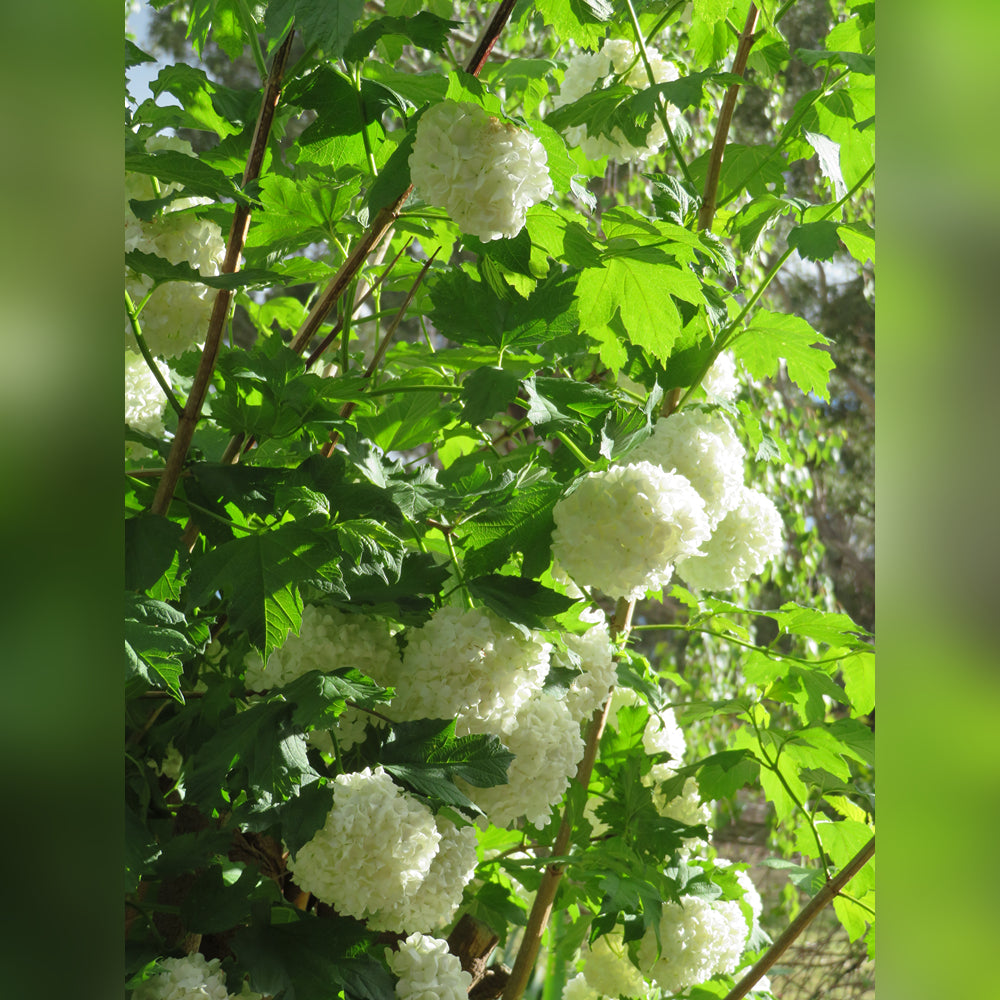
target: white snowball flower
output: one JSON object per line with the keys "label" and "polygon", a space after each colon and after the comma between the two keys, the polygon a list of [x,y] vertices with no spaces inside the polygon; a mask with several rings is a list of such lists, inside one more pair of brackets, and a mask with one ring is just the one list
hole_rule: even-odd
{"label": "white snowball flower", "polygon": [[783,524],[776,506],[766,495],[755,489],[742,486],[736,505],[717,525],[711,538],[703,547],[702,554],[687,558],[677,565],[679,571],[690,588],[710,590],[727,590],[737,586],[763,571],[767,564],[780,553],[783,543]]}
{"label": "white snowball flower", "polygon": [[[753,915],[748,922],[751,932],[757,926],[763,909],[762,899],[748,872],[744,870],[739,870],[735,872],[736,879],[743,891],[743,902],[749,905]],[[716,868],[728,868],[733,864],[730,859],[716,858],[713,863]]]}
{"label": "white snowball flower", "polygon": [[[187,262],[204,276],[218,275],[225,256],[225,242],[218,224],[180,212],[194,205],[208,203],[208,199],[186,198],[170,202],[159,216],[148,222],[135,217],[129,205],[129,199],[148,200],[156,197],[150,176],[126,172],[125,195],[126,200],[125,251],[135,250],[160,256],[175,264]],[[195,282],[167,282],[155,290],[139,314],[141,329],[152,354],[173,358],[202,343],[214,301],[214,290]],[[125,287],[137,308],[153,286],[152,279],[125,267]],[[147,140],[146,149],[151,153],[165,149],[194,155],[191,145],[176,138],[157,136]],[[161,184],[160,195],[164,196],[178,189],[179,183]],[[133,342],[131,328],[126,319],[125,330],[126,346]]]}
{"label": "white snowball flower", "polygon": [[557,503],[552,511],[556,527],[552,537],[553,555],[579,585],[595,587],[612,597],[639,598],[648,590],[662,588],[670,581],[675,561],[697,553],[709,534],[704,503],[686,479],[643,460],[584,475],[572,492]]}
{"label": "white snowball flower", "polygon": [[400,720],[457,718],[456,734],[481,733],[501,734],[514,725],[517,710],[534,692],[539,691],[549,670],[551,645],[537,638],[528,638],[487,609],[462,609],[446,606],[436,611],[425,625],[409,633],[402,663],[385,676],[373,675],[378,682],[397,688],[388,713]]}
{"label": "white snowball flower", "polygon": [[451,921],[461,903],[464,887],[472,880],[478,860],[476,834],[474,828],[468,826],[459,828],[444,817],[439,816],[434,818],[441,837],[438,850],[425,877],[413,892],[401,898],[392,906],[384,907],[367,921],[371,930],[389,930],[408,933],[419,927],[426,929],[441,927]]}
{"label": "white snowball flower", "polygon": [[326,673],[341,668],[356,668],[378,682],[399,663],[399,652],[388,625],[378,620],[359,615],[345,613],[335,608],[307,605],[303,610],[301,625],[298,634],[291,633],[280,648],[272,652],[265,667],[261,658],[256,652],[246,657],[245,683],[248,690],[261,691],[286,685],[313,669]]}
{"label": "white snowball flower", "polygon": [[583,973],[579,973],[567,982],[563,990],[562,996],[561,1000],[601,1000],[601,995],[589,985]]}
{"label": "white snowball flower", "polygon": [[661,953],[657,959],[657,944],[653,926],[649,928],[639,944],[640,969],[667,993],[673,993],[705,981],[715,975],[732,973],[736,968],[748,935],[746,922],[737,901],[708,901],[700,897],[684,896],[682,903],[665,902],[659,926]]}
{"label": "white snowball flower", "polygon": [[[552,99],[555,108],[574,102],[594,91],[608,87],[611,76],[626,73],[622,82],[640,91],[650,85],[645,66],[633,44],[624,40],[608,39],[597,53],[579,52],[569,61],[559,94]],[[666,131],[657,115],[647,135],[645,145],[637,148],[629,142],[620,128],[615,128],[609,136],[599,134],[590,136],[586,125],[571,126],[564,132],[569,145],[578,145],[589,160],[606,156],[617,161],[637,160],[655,153],[667,139]],[[647,47],[652,72],[656,84],[677,80],[678,70],[654,50]],[[667,115],[672,129],[679,116],[678,109],[667,103]]]}
{"label": "white snowball flower", "polygon": [[642,442],[629,456],[629,461],[651,462],[666,470],[672,470],[687,478],[703,500],[710,528],[714,528],[725,514],[738,504],[744,479],[743,463],[745,450],[728,421],[719,413],[690,409],[676,413],[658,422],[651,437]]}
{"label": "white snowball flower", "polygon": [[647,754],[666,753],[670,755],[670,766],[677,767],[686,752],[686,743],[684,735],[677,722],[672,708],[666,708],[658,713],[647,706],[638,693],[631,688],[617,687],[613,690],[611,706],[609,712],[609,723],[617,728],[617,717],[621,707],[642,705],[648,708],[649,716],[643,734],[643,747]]}
{"label": "white snowball flower", "polygon": [[572,715],[563,700],[544,691],[529,699],[518,711],[514,726],[502,740],[515,757],[508,770],[508,783],[484,788],[475,787],[460,779],[456,782],[483,811],[490,822],[497,826],[508,827],[522,816],[538,827],[545,826],[554,806],[559,803],[585,750],[578,719]]}
{"label": "white snowball flower", "polygon": [[[125,349],[125,424],[134,429],[158,438],[164,434],[163,414],[167,403],[162,390],[140,353]],[[125,441],[126,457],[136,459],[150,455],[150,449],[133,442]],[[157,360],[157,366],[169,385],[170,372],[166,365]]]}
{"label": "white snowball flower", "polygon": [[323,827],[287,863],[298,885],[343,913],[362,920],[382,909],[392,909],[427,877],[442,838],[430,809],[395,784],[382,767],[336,776],[333,805]]}
{"label": "white snowball flower", "polygon": [[386,958],[390,968],[397,977],[396,994],[399,1000],[466,1000],[472,984],[472,975],[461,968],[460,959],[449,952],[447,941],[419,933],[414,933],[401,942],[397,953],[386,948]]}
{"label": "white snowball flower", "polygon": [[[572,717],[580,721],[589,719],[597,708],[604,704],[617,676],[610,633],[603,612],[584,612],[581,618],[594,621],[593,626],[581,636],[566,634],[565,641],[568,649],[580,657],[579,673],[574,679],[567,693],[565,703]],[[552,655],[553,666],[573,666],[567,656],[555,648]]]}
{"label": "white snowball flower", "polygon": [[711,367],[702,380],[701,387],[710,398],[718,400],[727,401],[734,399],[740,388],[740,383],[737,375],[736,362],[732,351],[724,351],[716,359]]}
{"label": "white snowball flower", "polygon": [[592,946],[585,945],[581,950],[581,957],[584,961],[583,974],[588,984],[601,995],[612,997],[623,995],[631,997],[641,997],[646,995],[646,984],[640,971],[634,966],[629,958],[622,932],[613,931],[596,939]]}
{"label": "white snowball flower", "polygon": [[162,971],[139,985],[132,994],[133,1000],[228,1000],[229,994],[226,987],[225,974],[221,968],[221,961],[217,958],[207,961],[201,953],[195,953],[182,958],[161,958],[158,963]]}
{"label": "white snowball flower", "polygon": [[553,193],[544,147],[530,132],[492,117],[477,104],[446,100],[428,109],[419,120],[409,164],[414,189],[427,203],[443,207],[462,230],[485,241],[516,236],[524,225],[528,209]]}

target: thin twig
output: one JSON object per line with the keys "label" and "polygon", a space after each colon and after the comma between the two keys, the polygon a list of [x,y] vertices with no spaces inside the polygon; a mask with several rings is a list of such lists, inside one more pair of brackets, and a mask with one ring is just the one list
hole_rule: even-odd
{"label": "thin twig", "polygon": [[[425,275],[440,249],[439,247],[430,258],[426,261],[408,293],[403,303],[376,349],[374,357],[365,372],[363,378],[370,379],[383,359],[398,326],[409,307],[415,294]],[[330,432],[330,440],[322,450],[323,457],[332,457],[340,433],[336,429]],[[343,420],[349,417],[358,404],[353,401],[349,401],[342,407],[340,415]]]}
{"label": "thin twig", "polygon": [[[219,289],[216,296],[200,363],[183,413],[180,418],[170,453],[151,508],[153,513],[166,515],[197,426],[221,346],[222,335],[232,296],[231,289]],[[286,61],[291,48],[294,32],[290,31],[275,56],[268,79],[242,181],[243,189],[259,175],[281,89]],[[239,268],[240,257],[246,241],[250,220],[250,204],[236,204],[221,273],[235,273]]]}
{"label": "thin twig", "polygon": [[[711,230],[715,212],[722,161],[740,85],[735,83],[727,89],[721,108],[709,161],[701,209],[699,213],[699,229]],[[740,39],[731,71],[734,75],[742,76],[745,70],[749,52],[755,40],[754,32],[758,15],[756,4],[751,3]]]}
{"label": "thin twig", "polygon": [[727,996],[724,1000],[740,1000],[748,994],[756,983],[770,970],[781,956],[800,935],[822,909],[829,904],[874,855],[874,837],[872,837],[847,865],[816,894],[782,934]]}
{"label": "thin twig", "polygon": [[[543,936],[550,918],[556,893],[565,869],[565,863],[554,863],[547,865],[535,897],[509,979],[502,995],[502,1000],[520,1000],[526,987],[536,960]],[[587,730],[584,753],[577,770],[576,781],[584,787],[588,787],[611,702],[610,695],[593,714]],[[635,602],[619,599],[610,627],[612,638],[628,638]],[[552,850],[552,856],[565,857],[572,836],[573,820],[570,804],[567,804]]]}

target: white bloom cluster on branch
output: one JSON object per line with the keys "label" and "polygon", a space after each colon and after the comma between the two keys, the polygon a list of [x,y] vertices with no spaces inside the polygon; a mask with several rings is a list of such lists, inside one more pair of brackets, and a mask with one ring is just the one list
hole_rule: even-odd
{"label": "white bloom cluster on branch", "polygon": [[600,995],[611,997],[642,997],[646,995],[646,984],[642,975],[629,958],[622,931],[613,931],[600,937],[590,946],[585,945],[581,950],[581,957],[584,961],[583,974],[588,985]]}
{"label": "white bloom cluster on branch", "polygon": [[732,351],[724,351],[716,359],[711,367],[702,380],[701,387],[710,399],[721,401],[730,401],[734,399],[740,388],[740,383],[737,375],[736,362]]}
{"label": "white bloom cluster on branch", "polygon": [[398,951],[386,950],[386,959],[392,971],[398,978],[396,993],[399,1000],[466,1000],[472,984],[472,975],[461,968],[460,959],[449,952],[447,941],[415,932],[400,943]]}
{"label": "white bloom cluster on branch", "polygon": [[446,100],[429,108],[419,120],[409,162],[411,178],[417,194],[430,204],[443,207],[460,228],[484,241],[516,236],[524,225],[528,209],[553,193],[544,147],[530,132],[492,117],[481,107],[472,103]]}
{"label": "white bloom cluster on branch", "polygon": [[657,943],[654,927],[648,928],[639,945],[639,963],[647,978],[651,979],[667,993],[673,993],[703,982],[716,975],[732,973],[736,968],[748,937],[748,925],[738,902],[734,900],[708,901],[700,897],[684,896],[681,903],[664,903],[659,929],[661,950],[657,957]]}
{"label": "white bloom cluster on branch", "polygon": [[478,860],[476,832],[472,827],[457,827],[446,818],[438,816],[435,820],[441,838],[427,874],[413,892],[382,908],[367,921],[371,930],[386,930],[409,933],[417,928],[436,928],[450,922],[461,903],[464,887],[472,880]]}
{"label": "white bloom cluster on branch", "polygon": [[[568,64],[559,94],[554,97],[553,106],[558,108],[574,102],[587,95],[610,85],[612,76],[619,76],[626,85],[641,91],[650,85],[644,62],[634,44],[624,40],[608,39],[597,53],[582,52],[574,55]],[[609,135],[590,135],[586,125],[571,126],[564,132],[569,145],[579,146],[586,157],[592,160],[606,156],[619,161],[635,160],[654,154],[667,139],[666,131],[658,115],[653,120],[644,146],[636,147],[629,142],[620,128],[614,128]],[[671,82],[679,77],[676,68],[654,50],[646,47],[655,83]],[[666,104],[667,116],[672,128],[680,113],[677,108]]]}
{"label": "white bloom cluster on branch", "polygon": [[[565,641],[568,649],[580,658],[579,673],[570,686],[565,703],[572,717],[580,722],[589,719],[597,708],[604,704],[617,676],[610,633],[602,611],[586,612],[580,617],[594,621],[593,626],[582,635],[565,634]],[[572,666],[561,651],[553,649],[552,666]]]}
{"label": "white bloom cluster on branch", "polygon": [[447,605],[436,611],[425,625],[409,633],[401,664],[381,674],[371,673],[376,681],[397,688],[389,712],[397,720],[457,718],[456,734],[505,732],[513,726],[519,708],[541,687],[549,669],[551,645],[545,641],[526,637],[487,609],[464,610]]}
{"label": "white bloom cluster on branch", "polygon": [[766,565],[780,553],[783,542],[783,526],[780,514],[772,500],[760,491],[741,485],[736,504],[717,525],[712,536],[702,549],[702,554],[686,558],[677,568],[690,587],[711,590],[731,589],[763,571]]}
{"label": "white bloom cluster on branch", "polygon": [[413,893],[428,875],[442,838],[430,809],[396,785],[382,767],[336,776],[333,804],[324,825],[288,864],[298,886],[345,914],[364,920],[383,909],[391,910]]}
{"label": "white bloom cluster on branch", "polygon": [[703,500],[685,478],[645,461],[631,461],[627,464],[588,474],[577,482],[576,488],[554,506],[553,515],[556,527],[552,537],[552,554],[578,584],[594,587],[613,597],[639,598],[649,589],[660,589],[670,581],[675,561],[697,553],[710,532]]}
{"label": "white bloom cluster on branch", "polygon": [[[225,243],[219,225],[181,211],[203,201],[201,199],[182,199],[169,203],[159,216],[148,222],[135,216],[128,204],[129,199],[147,200],[154,197],[152,183],[146,175],[126,174],[126,195],[125,250],[156,254],[174,264],[188,263],[204,276],[218,275],[225,255]],[[214,291],[197,282],[166,282],[154,290],[138,317],[143,335],[152,353],[164,357],[174,357],[200,344],[205,335],[214,300]],[[153,285],[152,278],[125,267],[125,287],[137,309]],[[193,156],[192,146],[180,140],[156,137],[148,141],[146,150],[171,149]],[[125,347],[135,344],[131,326],[126,318],[125,329]],[[176,189],[178,185],[164,185],[161,196]]]}
{"label": "white bloom cluster on branch", "polygon": [[391,671],[400,658],[397,646],[388,625],[381,621],[360,615],[344,613],[337,608],[308,605],[304,608],[298,634],[290,634],[281,647],[272,652],[265,667],[259,654],[251,653],[246,659],[245,680],[247,690],[262,691],[284,686],[314,669],[326,673],[342,668],[354,668],[375,679]]}
{"label": "white bloom cluster on branch", "polygon": [[[164,434],[163,414],[166,404],[163,391],[141,355],[126,348],[125,355],[125,424],[134,429],[158,438]],[[149,449],[134,442],[125,441],[126,457],[138,459],[150,454]],[[169,383],[169,370],[164,363],[157,361],[157,367]]]}
{"label": "white bloom cluster on branch", "polygon": [[687,479],[703,500],[710,527],[714,529],[723,516],[737,504],[744,477],[743,463],[745,450],[728,421],[721,414],[694,409],[686,409],[658,422],[651,437],[642,442],[629,456],[630,461],[645,461],[676,472]]}
{"label": "white bloom cluster on branch", "polygon": [[564,987],[561,1000],[601,1000],[601,995],[589,985],[583,973],[579,973],[567,982]]}
{"label": "white bloom cluster on branch", "polygon": [[[182,958],[165,958],[158,961],[161,972],[138,985],[132,995],[132,1000],[229,1000],[225,974],[221,968],[221,961],[217,958],[207,961],[201,953],[195,953]],[[245,993],[240,995],[240,999],[259,998],[258,994]]]}
{"label": "white bloom cluster on branch", "polygon": [[571,714],[564,700],[546,692],[540,692],[528,700],[517,713],[514,725],[502,740],[515,757],[508,770],[508,783],[479,789],[459,779],[457,783],[483,811],[490,822],[505,828],[522,816],[539,828],[546,824],[553,808],[560,802],[583,754],[584,746],[578,718]]}

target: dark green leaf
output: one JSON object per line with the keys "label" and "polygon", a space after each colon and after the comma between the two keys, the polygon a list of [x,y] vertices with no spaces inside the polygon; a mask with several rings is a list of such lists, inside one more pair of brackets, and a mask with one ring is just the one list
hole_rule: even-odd
{"label": "dark green leaf", "polygon": [[553,627],[553,619],[568,610],[577,600],[555,592],[534,580],[511,576],[494,575],[472,579],[468,584],[470,595],[479,600],[505,620],[521,624],[533,629],[544,629]]}
{"label": "dark green leaf", "polygon": [[144,590],[152,586],[166,572],[179,548],[183,531],[180,525],[160,516],[149,514],[143,514],[125,521],[125,587],[130,590]]}
{"label": "dark green leaf", "polygon": [[165,182],[174,182],[184,185],[185,193],[217,199],[225,197],[246,204],[248,199],[229,176],[203,160],[176,150],[163,150],[152,154],[132,152],[126,154],[125,163],[126,170],[154,176]]}
{"label": "dark green leaf", "polygon": [[361,16],[365,0],[270,0],[264,22],[271,35],[282,33],[289,20],[294,18],[294,27],[306,49],[315,46],[334,59],[342,54],[353,33],[355,21]]}
{"label": "dark green leaf", "polygon": [[[193,128],[214,132],[222,139],[240,132],[241,128],[227,120],[216,106],[217,96],[227,89],[211,82],[204,71],[183,63],[176,63],[161,70],[156,79],[150,83],[150,90],[156,98],[167,92],[177,98],[181,105],[184,123]],[[139,116],[145,108],[145,104],[139,108]]]}
{"label": "dark green leaf", "polygon": [[411,185],[409,158],[412,152],[416,129],[408,131],[379,173],[367,194],[366,203],[371,218],[383,208],[395,202]]}
{"label": "dark green leaf", "polygon": [[362,923],[347,917],[327,916],[321,919],[309,914],[298,914],[293,922],[256,925],[238,931],[230,944],[240,968],[249,971],[251,990],[286,1000],[328,1000],[343,990],[355,1000],[395,1000],[394,980],[381,962],[363,952],[361,946],[370,936]]}
{"label": "dark green leaf", "polygon": [[185,927],[195,933],[208,934],[226,931],[242,923],[249,917],[250,905],[250,895],[257,886],[261,877],[259,870],[252,866],[245,868],[235,883],[229,884],[224,881],[222,867],[214,865],[198,876],[184,900],[181,909],[181,915]]}
{"label": "dark green leaf", "polygon": [[156,62],[155,58],[142,50],[130,40],[126,38],[125,43],[125,68],[128,69],[140,64],[150,62]]}
{"label": "dark green leaf", "polygon": [[461,418],[474,427],[502,411],[516,399],[520,388],[520,379],[516,373],[493,367],[481,367],[471,372],[464,380],[461,398],[463,405]]}
{"label": "dark green leaf", "polygon": [[154,279],[154,286],[173,281],[185,281],[196,282],[216,288],[226,288],[231,289],[257,285],[262,286],[277,284],[284,284],[284,276],[272,271],[260,269],[246,269],[233,273],[205,276],[201,274],[187,262],[174,264],[155,254],[135,250],[125,253],[125,260],[129,267],[140,273],[148,275]]}
{"label": "dark green leaf", "polygon": [[344,710],[347,700],[363,708],[373,708],[378,704],[389,700],[386,690],[363,675],[349,663],[344,663],[334,672],[325,673],[310,671],[281,689],[285,700],[293,705],[292,723],[303,728],[328,728]]}
{"label": "dark green leaf", "polygon": [[359,62],[369,54],[379,39],[387,35],[401,35],[417,46],[438,53],[443,52],[448,34],[454,28],[461,26],[461,22],[445,19],[427,11],[422,11],[413,17],[381,17],[372,21],[350,39],[344,50],[343,56],[346,62]]}
{"label": "dark green leaf", "polygon": [[308,531],[293,523],[280,525],[264,533],[236,538],[208,552],[194,565],[189,581],[188,600],[191,607],[204,605],[221,591],[230,627],[237,631],[246,631],[252,644],[266,659],[270,652],[282,644],[290,631],[297,631],[301,622],[302,606],[299,585],[310,583],[332,592],[344,593],[339,565],[342,558],[329,537]]}
{"label": "dark green leaf", "polygon": [[838,231],[839,223],[827,220],[810,223],[793,228],[788,235],[788,247],[796,249],[803,258],[814,261],[831,260],[843,249]]}
{"label": "dark green leaf", "polygon": [[735,795],[737,789],[756,783],[761,765],[745,750],[730,750],[711,755],[696,765],[699,788],[703,800],[728,799]]}

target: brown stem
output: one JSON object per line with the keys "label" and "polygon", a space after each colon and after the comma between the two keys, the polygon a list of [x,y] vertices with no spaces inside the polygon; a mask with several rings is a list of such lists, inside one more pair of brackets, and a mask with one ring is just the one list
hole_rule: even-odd
{"label": "brown stem", "polygon": [[784,932],[724,999],[727,1000],[741,1000],[768,971],[822,909],[829,904],[874,855],[874,837],[872,837],[847,865],[816,894]]}
{"label": "brown stem", "polygon": [[[502,1000],[520,1000],[528,983],[552,909],[558,887],[565,870],[564,863],[555,863],[546,867],[536,894],[523,936],[509,979],[502,995]],[[611,700],[609,696],[600,708],[595,711],[588,726],[584,754],[579,764],[576,779],[584,788],[588,786],[597,755],[600,739],[604,729]],[[620,599],[611,622],[612,637],[628,635],[635,602]],[[571,807],[567,804],[552,850],[554,856],[564,856],[569,846],[573,829]]]}
{"label": "brown stem", "polygon": [[[740,85],[735,83],[728,88],[722,104],[709,161],[702,203],[699,213],[699,229],[707,230],[711,229],[716,210],[718,189],[722,161]],[[754,34],[758,13],[757,6],[751,2],[743,30],[740,36],[737,51],[731,71],[735,75],[742,76],[745,70],[749,52],[755,40]]]}
{"label": "brown stem", "polygon": [[[199,367],[177,429],[170,453],[151,508],[154,513],[163,515],[167,513],[197,425],[221,346],[222,335],[232,296],[231,289],[219,289],[216,296]],[[284,71],[294,34],[291,30],[275,56],[267,82],[242,182],[243,189],[259,176],[275,112],[280,95]],[[235,273],[239,268],[240,257],[245,244],[250,221],[250,206],[237,204],[235,209],[221,273]]]}
{"label": "brown stem", "polygon": [[474,76],[478,76],[501,32],[513,10],[516,0],[503,0],[498,7],[469,60],[465,71]]}

